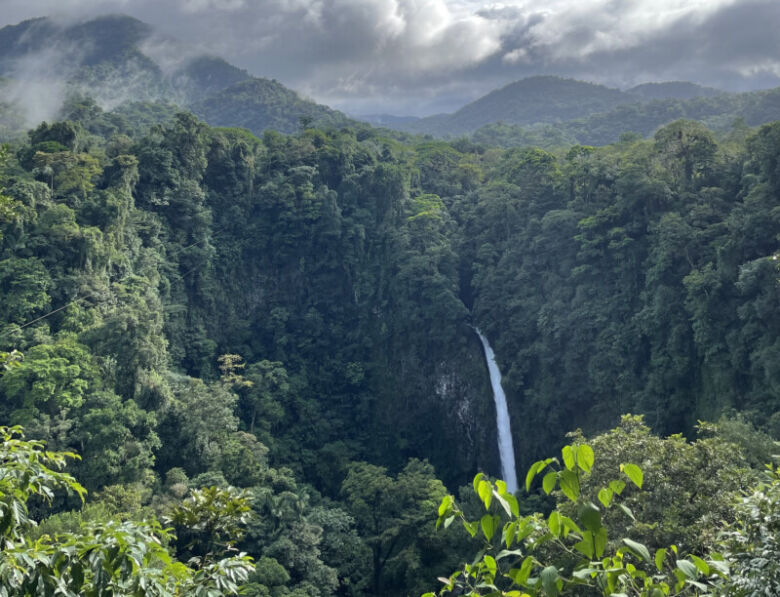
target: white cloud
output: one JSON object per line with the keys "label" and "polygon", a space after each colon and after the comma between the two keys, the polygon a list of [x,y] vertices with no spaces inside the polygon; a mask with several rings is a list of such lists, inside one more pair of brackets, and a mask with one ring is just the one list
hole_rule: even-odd
{"label": "white cloud", "polygon": [[14,61],[9,74],[11,81],[4,89],[4,99],[9,103],[17,106],[24,118],[26,126],[31,126],[45,120],[51,120],[55,118],[64,100],[66,91],[66,80],[69,75],[69,65],[63,59],[63,55],[73,55],[81,50],[77,47],[57,44],[33,54],[28,54]]}
{"label": "white cloud", "polygon": [[182,0],[181,6],[184,13],[197,13],[207,11],[237,11],[245,6],[244,0]]}

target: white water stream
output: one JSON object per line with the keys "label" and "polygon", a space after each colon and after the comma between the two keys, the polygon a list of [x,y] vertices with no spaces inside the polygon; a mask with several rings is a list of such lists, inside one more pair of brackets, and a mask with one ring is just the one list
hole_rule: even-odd
{"label": "white water stream", "polygon": [[506,399],[501,383],[501,374],[495,359],[495,355],[487,339],[478,329],[474,328],[482,343],[489,371],[496,409],[497,417],[498,443],[503,480],[507,483],[507,491],[514,493],[518,490],[513,442],[511,432],[510,421]]}

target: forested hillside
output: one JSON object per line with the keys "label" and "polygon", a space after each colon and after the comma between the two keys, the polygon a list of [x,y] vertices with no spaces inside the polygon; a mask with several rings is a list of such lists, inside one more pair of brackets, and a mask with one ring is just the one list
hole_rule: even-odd
{"label": "forested hillside", "polygon": [[[602,148],[578,145],[556,154],[537,149],[492,149],[467,141],[401,143],[370,129],[305,127],[291,136],[268,131],[259,138],[242,129],[211,128],[184,112],[163,125],[135,126],[151,116],[142,111],[120,118],[86,102],[71,105],[71,120],[41,125],[3,152],[0,272],[0,349],[5,353],[0,385],[0,424],[22,425],[28,436],[82,456],[67,467],[89,492],[85,508],[57,493],[51,505],[31,503],[32,516],[45,520],[36,537],[93,529],[105,520],[170,520],[179,538],[166,543],[181,562],[197,555],[201,568],[235,546],[256,560],[245,589],[251,595],[416,595],[428,590],[480,547],[454,527],[434,531],[438,502],[481,471],[498,471],[492,397],[475,325],[490,338],[503,373],[520,469],[557,450],[576,427],[591,438],[619,424],[621,413],[639,413],[656,434],[683,433],[697,443],[658,439],[636,419],[591,443],[616,462],[641,461],[648,478],[678,488],[662,499],[686,503],[675,520],[662,502],[632,494],[637,514],[662,522],[656,535],[641,525],[634,537],[656,547],[676,542],[684,555],[711,549],[723,524],[740,520],[731,491],[752,487],[780,432],[780,290],[777,264],[780,227],[780,124],[736,128],[721,142],[699,123],[680,120],[666,126],[647,141],[632,137]],[[218,510],[220,500],[231,506],[242,533],[227,542],[219,524],[202,526],[204,502]],[[715,507],[684,470],[706,459],[724,492]],[[519,501],[524,510],[550,510],[554,504],[535,495]],[[196,492],[211,486],[247,490],[230,498]],[[695,541],[685,530],[700,523],[708,531]],[[641,455],[632,446],[649,445],[662,456]],[[696,427],[698,421],[725,418],[720,426]],[[468,516],[479,505],[464,496]]]}
{"label": "forested hillside", "polygon": [[679,119],[697,120],[716,132],[723,132],[744,121],[750,127],[780,119],[780,88],[742,93],[727,93],[685,82],[647,83],[625,91],[575,80],[546,76],[537,76],[521,80],[489,93],[453,113],[408,120],[384,116],[372,118],[373,123],[404,131],[450,139],[463,135],[480,144],[507,148],[531,146],[549,149],[561,149],[574,144],[602,146],[617,142],[623,134],[630,133],[649,138],[661,127]]}
{"label": "forested hillside", "polygon": [[228,87],[191,105],[193,112],[214,126],[243,127],[258,135],[267,129],[285,133],[293,133],[300,129],[301,123],[314,124],[320,127],[354,125],[358,124],[339,112],[311,101],[302,99],[298,94],[275,81],[253,78]]}
{"label": "forested hillside", "polygon": [[301,118],[322,126],[345,125],[351,122],[344,114],[301,97],[275,80],[254,77],[216,56],[205,54],[176,40],[162,36],[150,25],[125,15],[112,15],[74,23],[48,18],[33,19],[0,29],[0,87],[3,91],[0,101],[0,141],[24,135],[25,127],[42,119],[67,118],[69,102],[87,96],[105,108],[121,114],[141,102],[156,107],[173,104],[193,111],[213,125],[246,127],[258,135],[268,128],[287,133],[298,131]]}
{"label": "forested hillside", "polygon": [[695,120],[722,134],[737,126],[755,126],[776,120],[780,115],[780,88],[740,94],[728,94],[684,100],[668,99],[657,99],[640,103],[624,104],[606,112],[590,114],[586,117],[555,124],[540,124],[528,127],[498,123],[486,125],[475,131],[471,137],[475,142],[506,147],[537,146],[547,148],[561,148],[571,144],[604,145],[617,142],[625,134],[635,134],[645,138],[652,137],[656,130],[677,119]]}
{"label": "forested hillside", "polygon": [[717,89],[710,87],[706,87],[692,83],[683,81],[671,81],[663,83],[646,83],[638,85],[627,90],[627,93],[647,99],[679,99],[683,100],[701,97],[712,97],[724,93]]}
{"label": "forested hillside", "polygon": [[498,122],[521,125],[529,125],[541,122],[558,122],[604,112],[621,105],[637,101],[638,97],[605,86],[551,76],[537,76],[520,80],[493,91],[450,114],[421,119],[401,126],[405,130],[433,134],[437,136],[467,134],[487,124]]}

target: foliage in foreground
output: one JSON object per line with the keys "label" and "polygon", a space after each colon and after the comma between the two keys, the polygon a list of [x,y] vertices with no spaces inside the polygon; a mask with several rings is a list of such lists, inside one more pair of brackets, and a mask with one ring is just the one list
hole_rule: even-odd
{"label": "foliage in foreground", "polygon": [[[575,443],[562,448],[562,458],[549,458],[533,463],[524,482],[529,491],[536,476],[543,474],[542,485],[546,495],[559,490],[576,514],[567,516],[568,508],[554,508],[546,520],[539,514],[520,516],[517,499],[507,491],[506,484],[500,480],[493,484],[480,473],[474,479],[473,485],[486,511],[479,520],[469,520],[451,496],[445,496],[439,507],[437,525],[449,526],[458,518],[470,535],[481,538],[482,549],[472,563],[465,564],[448,578],[440,578],[444,585],[437,595],[458,594],[485,597],[555,597],[559,595],[587,595],[659,597],[674,595],[701,595],[714,593],[728,576],[729,566],[723,556],[713,552],[705,559],[693,554],[682,557],[676,545],[658,548],[652,553],[644,544],[629,537],[610,537],[608,519],[623,515],[633,519],[635,514],[621,501],[629,483],[641,489],[644,483],[644,473],[638,465],[628,462],[620,463],[612,478],[597,490],[597,502],[581,489],[594,468],[595,456],[592,446],[584,443]],[[435,597],[435,593],[426,593],[423,597]]]}
{"label": "foliage in foreground", "polygon": [[[83,533],[45,534],[36,539],[30,539],[30,533],[36,524],[29,516],[29,503],[38,498],[50,503],[56,492],[63,491],[84,498],[86,491],[72,476],[62,471],[67,461],[78,457],[72,453],[46,451],[43,442],[26,440],[20,427],[0,427],[0,573],[0,596],[55,595],[71,596],[126,595],[174,596],[179,595],[210,596],[235,594],[253,568],[250,558],[243,554],[221,557],[232,550],[232,541],[224,541],[219,552],[207,552],[185,564],[173,559],[165,546],[175,538],[171,529],[163,528],[158,521],[108,521],[89,525]],[[214,488],[196,493],[173,513],[173,522],[201,531],[207,526],[210,534],[218,534],[224,528],[234,530],[235,512],[242,514],[247,510],[244,498]]]}
{"label": "foliage in foreground", "polygon": [[731,576],[725,588],[729,597],[746,597],[754,595],[780,595],[780,467],[774,468],[769,465],[765,479],[750,493],[741,500],[737,508],[737,521],[724,535],[724,551],[731,563]]}

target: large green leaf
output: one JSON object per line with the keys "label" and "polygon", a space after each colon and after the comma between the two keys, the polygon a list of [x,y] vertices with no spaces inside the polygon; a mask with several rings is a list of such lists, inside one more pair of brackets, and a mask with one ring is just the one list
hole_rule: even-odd
{"label": "large green leaf", "polygon": [[622,540],[623,544],[627,546],[633,553],[641,558],[645,561],[649,562],[651,559],[649,551],[646,546],[629,538],[623,538]]}
{"label": "large green leaf", "polygon": [[697,579],[699,575],[698,570],[695,564],[687,560],[677,560],[676,563],[677,568],[689,579],[693,580]]}
{"label": "large green leaf", "polygon": [[600,511],[594,504],[589,502],[585,504],[580,508],[579,517],[585,528],[594,532],[598,531],[602,526],[602,517]]}
{"label": "large green leaf", "polygon": [[484,514],[480,521],[480,525],[482,529],[484,535],[489,542],[495,533],[498,527],[499,523],[499,517],[488,514]]}
{"label": "large green leaf", "polygon": [[558,476],[556,472],[552,471],[546,474],[543,479],[543,489],[545,493],[549,495],[556,485]]}
{"label": "large green leaf", "polygon": [[598,531],[594,533],[594,544],[595,554],[597,558],[601,558],[603,556],[607,543],[607,531],[605,527],[601,527]]}
{"label": "large green leaf", "polygon": [[545,468],[547,463],[544,461],[538,461],[532,464],[527,473],[525,482],[526,490],[530,492],[530,487],[533,480],[535,476]]}
{"label": "large green leaf", "polygon": [[559,483],[561,490],[567,498],[573,502],[578,500],[580,493],[580,487],[578,478],[576,473],[570,470],[564,470],[559,473]]}
{"label": "large green leaf", "polygon": [[530,576],[534,563],[534,558],[531,556],[527,556],[522,563],[520,568],[513,568],[508,572],[508,576],[519,586],[525,586]]}
{"label": "large green leaf", "polygon": [[666,548],[659,548],[655,554],[654,560],[658,571],[662,571],[664,561],[666,556],[666,552],[667,552]]}
{"label": "large green leaf", "polygon": [[612,502],[613,496],[613,491],[607,488],[601,488],[598,493],[598,497],[599,501],[603,504],[605,508],[609,508]]}
{"label": "large green leaf", "polygon": [[561,530],[561,515],[557,510],[553,510],[550,514],[548,518],[548,527],[551,533],[556,537],[560,536]]}
{"label": "large green leaf", "polygon": [[584,471],[588,472],[592,469],[595,459],[594,451],[588,444],[583,444],[577,447],[576,456],[578,466]]}
{"label": "large green leaf", "polygon": [[562,456],[565,467],[570,470],[573,470],[575,466],[575,454],[574,449],[570,446],[564,446],[562,449]]}
{"label": "large green leaf", "polygon": [[483,563],[490,573],[493,578],[495,575],[497,568],[496,560],[490,555],[485,555],[483,558]]}
{"label": "large green leaf", "polygon": [[595,555],[595,549],[593,533],[589,531],[583,534],[582,540],[574,545],[574,549],[575,549],[581,553],[590,560],[594,559]]}
{"label": "large green leaf", "polygon": [[643,473],[640,467],[634,464],[628,463],[620,465],[622,470],[637,487],[641,489],[643,484]]}
{"label": "large green leaf", "polygon": [[556,597],[559,593],[558,586],[559,574],[558,569],[554,566],[548,566],[541,571],[540,578],[544,592],[547,597]]}
{"label": "large green leaf", "polygon": [[492,501],[493,494],[493,490],[491,485],[488,481],[480,480],[478,486],[478,494],[482,501],[484,505],[486,510],[490,508],[490,505]]}

